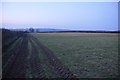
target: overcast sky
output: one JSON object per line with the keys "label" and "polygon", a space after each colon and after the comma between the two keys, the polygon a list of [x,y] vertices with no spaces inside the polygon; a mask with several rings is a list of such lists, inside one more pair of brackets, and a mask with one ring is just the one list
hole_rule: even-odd
{"label": "overcast sky", "polygon": [[49,28],[66,29],[70,29],[89,30],[118,30],[118,3],[116,2],[70,2],[53,2],[49,3],[49,2],[44,3],[38,2],[5,2],[3,3],[2,4],[2,22],[0,22],[4,25],[1,27],[10,28],[27,28],[31,27],[38,28]]}

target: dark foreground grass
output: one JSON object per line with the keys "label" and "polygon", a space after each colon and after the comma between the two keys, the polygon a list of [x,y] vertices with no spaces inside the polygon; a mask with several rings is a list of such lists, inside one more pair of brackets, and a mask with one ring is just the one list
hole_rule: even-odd
{"label": "dark foreground grass", "polygon": [[113,78],[117,77],[118,73],[118,35],[114,33],[113,34],[109,33],[32,33],[32,35],[39,39],[41,42],[54,52],[57,57],[61,60],[63,64],[69,68],[77,77],[82,78]]}

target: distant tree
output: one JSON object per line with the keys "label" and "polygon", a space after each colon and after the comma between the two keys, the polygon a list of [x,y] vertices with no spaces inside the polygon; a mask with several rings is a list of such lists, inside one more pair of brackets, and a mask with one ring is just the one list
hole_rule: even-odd
{"label": "distant tree", "polygon": [[30,32],[34,32],[34,29],[32,28],[29,29]]}

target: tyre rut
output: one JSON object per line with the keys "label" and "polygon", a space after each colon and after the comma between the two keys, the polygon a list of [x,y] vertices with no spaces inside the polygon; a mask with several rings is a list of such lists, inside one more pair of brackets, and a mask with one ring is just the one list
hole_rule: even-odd
{"label": "tyre rut", "polygon": [[41,49],[43,53],[44,54],[45,54],[48,60],[48,61],[50,64],[52,68],[55,73],[56,74],[60,77],[58,78],[65,78],[70,80],[70,78],[73,79],[71,78],[77,79],[75,75],[66,67],[62,64],[60,60],[55,56],[53,52],[41,43],[40,42],[39,40],[31,35],[31,36],[33,40],[33,42],[34,40],[37,45],[39,50],[40,49]]}
{"label": "tyre rut", "polygon": [[12,63],[11,62],[11,66],[9,66],[9,69],[4,73],[3,71],[3,78],[25,78],[26,67],[25,63],[26,65],[27,50],[28,52],[27,47],[28,39],[27,38],[27,34],[25,34],[21,37],[23,37],[23,40],[20,46],[17,48],[18,52],[17,52],[15,57]]}
{"label": "tyre rut", "polygon": [[[13,58],[11,63],[8,65],[6,69],[3,73],[3,78],[26,78],[26,71],[28,67],[27,64],[29,61],[30,65],[32,74],[32,78],[39,78],[43,79],[46,78],[46,75],[44,71],[44,67],[40,64],[43,64],[40,62],[39,55],[39,50],[42,50],[42,53],[41,54],[45,55],[44,57],[46,58],[49,66],[56,76],[56,78],[63,78],[67,80],[73,79],[75,80],[77,79],[75,75],[65,66],[62,63],[54,54],[53,52],[41,43],[40,42],[39,40],[31,35],[27,34],[24,34],[21,38],[23,39],[20,45],[19,45],[15,47],[14,58]],[[31,50],[31,56],[29,55],[28,46],[28,41],[30,42],[32,47]],[[29,59],[26,57],[30,56],[30,58]]]}
{"label": "tyre rut", "polygon": [[36,47],[35,45],[29,37],[29,40],[32,46],[32,52],[29,62],[30,60],[30,64],[32,69],[32,77],[35,78],[46,78],[46,76],[40,62],[38,54],[39,52]]}

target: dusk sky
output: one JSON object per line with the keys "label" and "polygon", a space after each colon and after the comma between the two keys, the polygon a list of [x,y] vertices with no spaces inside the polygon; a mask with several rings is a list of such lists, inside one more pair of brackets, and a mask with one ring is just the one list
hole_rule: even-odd
{"label": "dusk sky", "polygon": [[28,28],[32,27],[37,28],[49,28],[64,29],[68,29],[87,30],[104,30],[108,31],[114,30],[118,30],[118,3],[116,2],[43,2],[45,3],[41,2],[3,2],[2,5],[2,23],[0,20],[0,24],[2,24],[2,27],[7,28]]}

